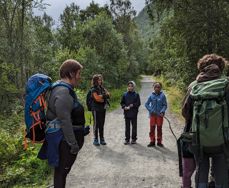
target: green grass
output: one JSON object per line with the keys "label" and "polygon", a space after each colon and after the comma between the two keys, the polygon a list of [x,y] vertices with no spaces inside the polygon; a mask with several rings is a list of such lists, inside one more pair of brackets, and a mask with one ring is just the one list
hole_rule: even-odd
{"label": "green grass", "polygon": [[45,187],[48,182],[47,180],[50,176],[51,168],[47,165],[47,161],[42,161],[37,158],[37,154],[40,148],[41,144],[30,145],[27,150],[23,150],[23,130],[21,127],[19,120],[16,125],[14,121],[11,121],[16,117],[9,117],[8,120],[1,120],[1,123],[4,123],[4,125],[11,125],[16,127],[15,130],[9,129],[8,130],[1,128],[0,131],[0,162],[1,160],[0,167],[0,187]]}

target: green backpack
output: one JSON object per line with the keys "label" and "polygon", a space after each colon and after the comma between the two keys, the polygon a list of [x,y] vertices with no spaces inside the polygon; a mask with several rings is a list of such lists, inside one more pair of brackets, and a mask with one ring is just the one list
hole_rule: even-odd
{"label": "green backpack", "polygon": [[226,88],[229,82],[227,78],[222,78],[218,79],[204,82],[198,83],[197,82],[193,83],[192,88],[190,94],[191,99],[194,101],[193,110],[192,126],[191,129],[193,135],[192,140],[192,145],[198,145],[199,149],[201,149],[206,152],[215,152],[215,148],[219,148],[223,146],[228,140],[228,126],[229,128],[228,119],[228,110],[225,95]]}

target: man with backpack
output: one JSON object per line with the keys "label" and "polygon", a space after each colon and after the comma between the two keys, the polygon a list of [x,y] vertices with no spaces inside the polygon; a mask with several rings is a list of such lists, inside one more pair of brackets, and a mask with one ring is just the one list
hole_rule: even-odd
{"label": "man with backpack", "polygon": [[187,134],[186,140],[190,139],[190,149],[194,155],[197,168],[196,176],[195,179],[197,188],[208,188],[208,181],[210,165],[210,158],[212,162],[212,169],[215,181],[215,187],[220,188],[228,188],[228,166],[227,162],[228,158],[228,143],[229,139],[228,134],[228,114],[229,94],[228,79],[222,76],[226,61],[224,58],[215,54],[204,55],[198,62],[197,65],[199,73],[195,81],[190,84],[188,91],[185,97],[182,109],[182,114],[185,119],[187,130],[190,128],[190,130]]}

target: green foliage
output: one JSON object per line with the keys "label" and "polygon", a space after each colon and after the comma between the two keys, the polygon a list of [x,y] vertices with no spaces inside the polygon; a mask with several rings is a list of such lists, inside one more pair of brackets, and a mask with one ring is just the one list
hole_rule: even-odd
{"label": "green foliage", "polygon": [[[183,89],[194,79],[197,73],[196,63],[204,54],[215,53],[221,55],[228,59],[228,52],[229,48],[228,44],[229,40],[229,36],[225,29],[228,25],[229,17],[228,18],[229,3],[224,0],[211,1],[197,0],[188,1],[152,0],[145,1],[148,5],[139,16],[136,20],[142,31],[149,34],[148,38],[143,35],[146,40],[149,41],[150,53],[150,58],[148,66],[151,71],[151,73],[162,74],[168,79],[174,80],[178,83],[180,88]],[[139,23],[143,18],[145,25]],[[148,13],[148,17],[147,19],[146,13]]]}
{"label": "green foliage", "polygon": [[14,123],[19,124],[17,123],[21,121],[22,117],[18,117],[18,121],[13,123],[12,118],[5,120],[1,120],[1,125],[7,126],[11,126],[10,129],[6,129],[2,128],[0,130],[0,162],[1,160],[0,169],[0,183],[1,187],[11,187],[15,185],[19,185],[29,187],[37,185],[39,187],[46,183],[50,173],[50,169],[45,161],[42,161],[36,157],[39,149],[41,145],[31,146],[25,151],[23,149],[23,129],[20,127],[13,129],[11,125]]}

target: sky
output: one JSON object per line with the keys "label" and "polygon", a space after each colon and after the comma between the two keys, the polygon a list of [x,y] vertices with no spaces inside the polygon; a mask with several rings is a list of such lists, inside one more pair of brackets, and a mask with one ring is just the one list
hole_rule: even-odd
{"label": "sky", "polygon": [[[59,16],[63,11],[65,7],[73,2],[75,3],[82,9],[86,8],[90,3],[93,0],[44,0],[44,3],[50,4],[50,6],[46,6],[46,8],[45,12],[54,19],[57,25],[58,25],[58,20]],[[131,0],[132,4],[132,5],[137,12],[138,13],[144,8],[145,4],[145,0]],[[94,0],[95,3],[97,3],[102,6],[107,3],[108,5],[110,1],[108,0]],[[36,15],[40,15],[44,14],[42,12],[38,10],[34,10],[34,14]]]}

